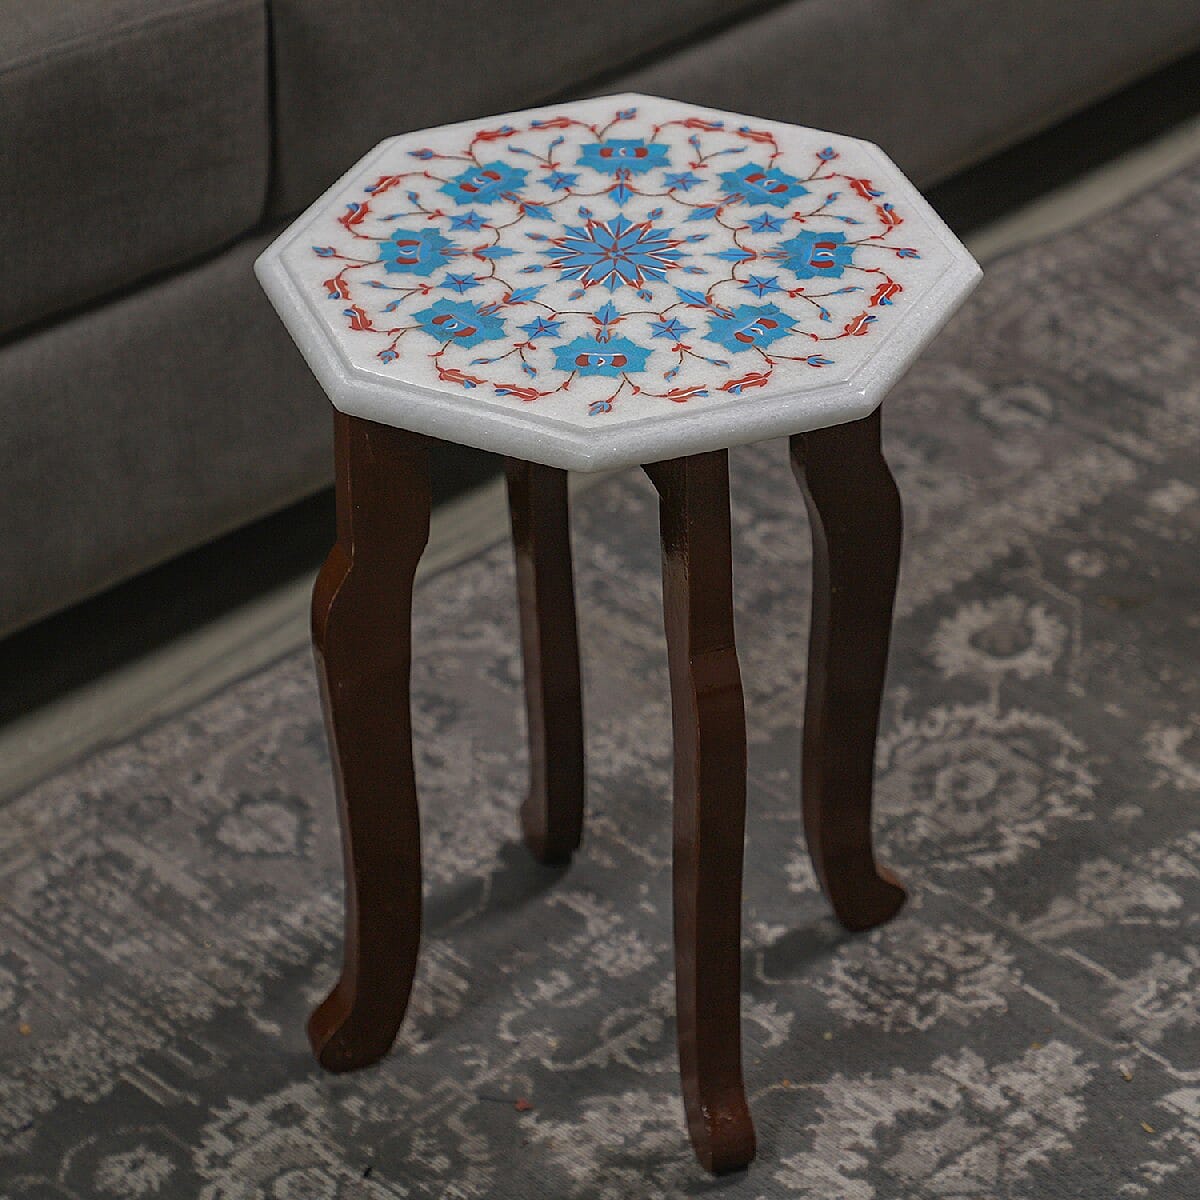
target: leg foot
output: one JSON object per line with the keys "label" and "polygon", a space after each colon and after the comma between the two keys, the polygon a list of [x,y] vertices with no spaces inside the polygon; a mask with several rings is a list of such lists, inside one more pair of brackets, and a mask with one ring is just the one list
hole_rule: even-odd
{"label": "leg foot", "polygon": [[724,450],[656,464],[645,468],[660,495],[664,605],[674,726],[674,910],[679,1059],[689,1135],[702,1166],[717,1174],[746,1167],[755,1155],[755,1133],[745,1097],[741,1063],[740,984],[741,895],[746,781],[746,738],[743,696],[734,640],[728,471]]}
{"label": "leg foot", "polygon": [[839,921],[850,930],[865,930],[892,918],[905,901],[905,891],[891,872],[875,863],[871,829],[873,762],[900,555],[902,522],[899,494],[880,447],[880,410],[857,421],[792,437],[790,459],[809,512],[813,542],[813,593],[802,767],[803,815],[808,847],[815,871]]}
{"label": "leg foot", "polygon": [[584,747],[579,654],[570,542],[567,472],[509,458],[506,470],[516,565],[530,753],[530,789],[520,813],[526,842],[536,859],[548,864],[566,864],[581,842],[584,814]]}
{"label": "leg foot", "polygon": [[389,1050],[406,1010],[417,959],[421,919],[420,834],[412,753],[409,691],[412,583],[428,534],[431,499],[426,438],[339,413],[335,415],[338,539],[318,577],[313,593],[313,640],[341,821],[346,880],[345,958],[339,983],[310,1017],[308,1032],[313,1051],[326,1069],[344,1071],[374,1063]]}

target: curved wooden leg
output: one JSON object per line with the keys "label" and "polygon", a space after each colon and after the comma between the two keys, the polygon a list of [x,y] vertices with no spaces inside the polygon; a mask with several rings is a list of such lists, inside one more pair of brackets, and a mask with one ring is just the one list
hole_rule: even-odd
{"label": "curved wooden leg", "polygon": [[813,593],[802,766],[803,816],[809,850],[816,873],[839,921],[850,930],[868,929],[891,918],[903,904],[906,894],[895,876],[875,862],[871,829],[873,762],[901,546],[902,518],[899,492],[881,451],[879,409],[858,421],[794,436],[791,440],[792,468],[805,496],[813,537]]}
{"label": "curved wooden leg", "polygon": [[516,566],[530,753],[530,789],[521,811],[525,841],[536,858],[547,864],[566,864],[582,841],[585,777],[579,650],[572,569],[566,471],[509,458],[506,468]]}
{"label": "curved wooden leg", "polygon": [[421,872],[419,821],[412,754],[409,685],[411,654],[411,602],[414,573],[428,537],[431,500],[426,438],[337,412],[335,416],[338,538],[314,585],[312,616],[313,640],[340,812],[346,877],[344,966],[338,984],[310,1018],[308,1032],[315,1055],[325,1068],[341,1072],[374,1063],[389,1050],[405,1013],[416,965],[421,925]]}
{"label": "curved wooden leg", "polygon": [[741,894],[746,784],[746,738],[743,696],[734,639],[728,470],[725,451],[657,463],[645,468],[660,495],[664,606],[674,726],[674,910],[679,1058],[689,1134],[701,1164],[716,1173],[745,1168],[755,1155],[755,1134],[744,1092],[741,1058],[740,1001]]}

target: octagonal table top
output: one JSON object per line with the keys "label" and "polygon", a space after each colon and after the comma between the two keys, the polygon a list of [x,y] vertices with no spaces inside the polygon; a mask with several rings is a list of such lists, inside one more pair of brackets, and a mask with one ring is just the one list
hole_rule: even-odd
{"label": "octagonal table top", "polygon": [[868,415],[973,288],[980,268],[898,168],[876,146],[850,137],[638,95],[621,95],[542,108],[392,137],[371,151],[274,242],[255,263],[258,278],[335,407],[352,415],[547,465],[586,471],[650,462],[845,422]]}

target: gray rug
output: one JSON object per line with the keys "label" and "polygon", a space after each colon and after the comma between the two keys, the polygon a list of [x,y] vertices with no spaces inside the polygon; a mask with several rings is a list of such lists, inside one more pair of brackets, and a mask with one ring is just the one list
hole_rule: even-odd
{"label": "gray rug", "polygon": [[779,443],[734,453],[739,633],[752,741],[744,963],[746,1067],[761,1149],[748,1174],[714,1183],[695,1167],[683,1133],[673,1042],[669,884],[669,729],[654,499],[644,478],[628,472],[586,495],[576,512],[590,779],[586,849],[565,873],[534,866],[515,839],[525,768],[510,552],[505,544],[429,581],[418,594],[415,716],[427,862],[427,939],[411,1012],[395,1052],[379,1068],[337,1079],[316,1070],[302,1036],[306,1012],[330,984],[340,953],[340,868],[327,760],[310,659],[297,653],[179,718],[81,764],[4,807],[0,841],[0,1195],[10,1200],[194,1197],[212,1200],[542,1197],[607,1200],[704,1194],[832,1200],[1195,1197],[1200,1156],[1200,371],[1200,169],[1193,168],[1080,230],[1005,259],[887,405],[887,444],[906,502],[908,539],[878,763],[880,843],[914,893],[900,919],[867,937],[841,934],[816,890],[800,837],[797,767],[807,612],[808,533]]}

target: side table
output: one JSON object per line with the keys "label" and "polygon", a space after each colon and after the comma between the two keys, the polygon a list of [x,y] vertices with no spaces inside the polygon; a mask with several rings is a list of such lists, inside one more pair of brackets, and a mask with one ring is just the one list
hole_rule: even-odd
{"label": "side table", "polygon": [[745,715],[733,627],[728,447],[785,434],[810,517],[814,548],[813,597],[802,767],[803,821],[815,870],[840,922],[856,931],[887,921],[905,900],[900,883],[876,861],[871,836],[872,765],[900,551],[900,496],[880,449],[881,399],[979,280],[978,265],[878,148],[854,139],[649,97],[622,94],[409,134],[381,143],[275,241],[255,265],[261,282],[335,407],[338,535],[313,591],[313,637],[340,806],[347,881],[345,955],[340,981],[310,1019],[309,1036],[320,1063],[335,1072],[365,1066],[388,1052],[405,1012],[416,964],[421,922],[421,855],[409,707],[412,581],[429,532],[429,440],[449,440],[505,454],[519,596],[532,776],[521,817],[528,846],[542,862],[566,863],[580,843],[584,818],[583,722],[568,518],[567,472],[643,466],[660,497],[664,606],[674,730],[674,910],[679,1057],[688,1130],[701,1164],[717,1173],[746,1166],[756,1141],[741,1079],[740,928],[746,769]]}

